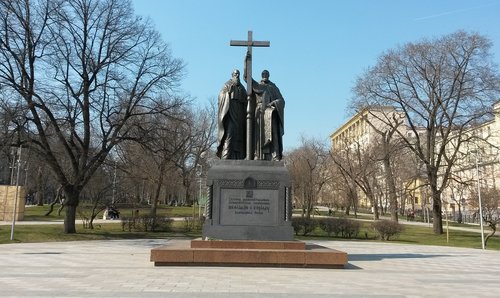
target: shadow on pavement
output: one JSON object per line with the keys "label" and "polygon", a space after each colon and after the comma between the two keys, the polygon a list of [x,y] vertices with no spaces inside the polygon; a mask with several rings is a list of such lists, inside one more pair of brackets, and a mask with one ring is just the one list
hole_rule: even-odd
{"label": "shadow on pavement", "polygon": [[[445,257],[449,257],[450,255],[441,254],[443,255],[435,254],[415,254],[409,253],[401,254],[395,253],[393,254],[348,254],[348,262],[355,261],[381,261],[384,259],[419,259],[428,258]],[[353,263],[349,263],[343,268],[348,269],[362,270],[364,268],[351,264]]]}
{"label": "shadow on pavement", "polygon": [[427,258],[444,257],[448,257],[451,255],[441,254],[443,255],[433,254],[417,254],[407,253],[401,254],[396,253],[392,254],[348,254],[349,261],[380,261],[384,259],[412,259]]}

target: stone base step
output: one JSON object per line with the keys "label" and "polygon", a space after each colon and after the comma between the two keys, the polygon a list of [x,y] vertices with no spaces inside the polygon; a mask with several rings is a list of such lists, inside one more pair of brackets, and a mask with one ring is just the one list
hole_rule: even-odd
{"label": "stone base step", "polygon": [[152,249],[150,258],[155,266],[230,266],[253,267],[295,267],[318,268],[344,268],[348,261],[347,253],[340,251],[298,241],[272,241],[218,240],[214,241],[208,240],[188,240],[184,241],[179,241],[175,244],[167,245]]}

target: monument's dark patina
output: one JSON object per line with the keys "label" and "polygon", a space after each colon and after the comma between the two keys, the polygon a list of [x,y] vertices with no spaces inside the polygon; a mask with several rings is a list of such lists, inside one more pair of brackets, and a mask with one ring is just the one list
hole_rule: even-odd
{"label": "monument's dark patina", "polygon": [[[255,127],[254,131],[255,137],[255,159],[260,160],[271,160],[280,161],[282,158],[283,145],[282,144],[282,137],[284,133],[284,110],[285,102],[278,87],[274,83],[269,80],[269,71],[265,70],[262,73],[262,79],[258,84],[254,79],[252,82],[253,95],[256,103],[255,110]],[[249,59],[249,53],[246,58]],[[245,70],[245,77],[247,75]]]}
{"label": "monument's dark patina", "polygon": [[246,41],[238,40],[231,40],[230,43],[231,46],[247,46],[247,57],[245,60],[245,71],[248,75],[245,76],[247,87],[247,116],[246,121],[247,121],[246,144],[246,159],[251,161],[254,157],[255,151],[254,121],[255,107],[255,99],[253,95],[252,80],[252,47],[270,47],[270,41],[254,41],[252,31],[248,31],[248,38]]}
{"label": "monument's dark patina", "polygon": [[207,179],[209,199],[207,216],[203,229],[203,237],[230,240],[293,240],[293,230],[291,222],[290,176],[282,160],[282,147],[284,100],[278,87],[269,80],[269,71],[262,71],[262,80],[258,83],[252,79],[252,47],[267,47],[271,44],[266,41],[252,41],[252,31],[248,31],[248,41],[231,41],[231,46],[247,46],[247,53],[245,59],[245,79],[247,84],[245,100],[242,100],[244,89],[239,82],[239,72],[234,70],[232,79],[225,84],[219,95],[219,141],[217,154],[222,159],[214,163],[208,172]]}
{"label": "monument's dark patina", "polygon": [[245,89],[240,82],[240,73],[236,68],[232,74],[232,78],[224,84],[224,86],[220,92],[218,98],[218,140],[219,144],[217,150],[217,156],[222,159],[244,159],[246,147],[246,127],[247,93]]}
{"label": "monument's dark patina", "polygon": [[[282,138],[284,131],[284,110],[285,102],[278,87],[269,80],[269,71],[263,70],[261,82],[257,83],[252,77],[252,47],[270,47],[270,41],[253,41],[252,36],[252,31],[248,31],[248,41],[231,41],[230,46],[247,46],[247,52],[244,65],[244,77],[247,85],[246,110],[246,125],[245,136],[237,136],[234,132],[245,126],[241,109],[242,101],[240,88],[234,89],[239,85],[239,72],[234,71],[232,80],[227,82],[219,95],[219,112],[218,139],[219,143],[217,154],[221,159],[242,159],[242,154],[241,146],[246,147],[246,160],[281,160],[283,151]],[[238,113],[234,113],[236,105]],[[244,141],[245,145],[239,141]]]}

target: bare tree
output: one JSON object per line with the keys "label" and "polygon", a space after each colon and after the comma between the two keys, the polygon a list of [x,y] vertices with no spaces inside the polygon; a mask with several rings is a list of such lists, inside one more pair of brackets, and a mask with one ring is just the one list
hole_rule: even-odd
{"label": "bare tree", "polygon": [[43,157],[64,189],[66,210],[64,233],[75,233],[75,216],[81,191],[104,161],[114,146],[122,141],[136,137],[141,123],[136,118],[149,113],[167,113],[172,107],[181,104],[170,96],[175,90],[183,71],[183,63],[172,57],[168,47],[148,21],[134,16],[130,0],[81,0],[69,1],[47,0],[0,1],[0,81],[3,87],[18,95],[11,100],[17,100],[28,109],[27,124],[23,127],[29,139],[28,143]]}
{"label": "bare tree", "polygon": [[[407,130],[396,130],[398,136],[414,153],[425,166],[433,203],[433,229],[435,234],[443,234],[441,193],[447,185],[455,159],[462,143],[468,141],[464,131],[472,125],[485,119],[491,112],[491,103],[499,97],[499,77],[489,53],[492,44],[488,39],[480,35],[460,31],[434,40],[423,40],[416,43],[410,43],[403,46],[386,52],[380,57],[377,64],[358,78],[354,91],[356,96],[353,103],[359,109],[372,106],[391,106],[404,114],[406,120]],[[391,127],[395,125],[389,116],[382,116],[378,119]],[[453,149],[449,146],[452,139],[454,143]]]}
{"label": "bare tree", "polygon": [[351,207],[353,208],[355,217],[357,217],[358,205],[359,205],[358,189],[356,184],[345,171],[341,170],[339,167],[335,166],[329,168],[340,175],[333,176],[339,178],[338,180],[334,180],[330,183],[334,184],[334,188],[339,195],[340,201],[341,202],[337,202],[338,206],[345,208],[345,214],[348,215],[350,214]]}
{"label": "bare tree", "polygon": [[[119,146],[119,154],[123,162],[124,170],[130,174],[143,177],[148,180],[153,188],[150,201],[151,205],[151,215],[155,217],[161,191],[166,181],[166,177],[171,176],[177,171],[175,164],[175,158],[178,153],[183,147],[183,143],[188,141],[189,136],[185,135],[182,129],[186,115],[181,111],[177,111],[175,117],[165,117],[161,114],[155,115],[147,115],[143,121],[148,123],[149,129],[144,131],[143,139],[140,143],[134,142],[126,142]],[[181,140],[177,140],[180,136]]]}
{"label": "bare tree", "polygon": [[216,142],[215,131],[216,123],[216,115],[214,102],[213,100],[210,106],[196,111],[188,111],[185,120],[180,128],[182,130],[176,139],[180,141],[179,145],[181,149],[177,153],[175,160],[175,164],[180,172],[182,177],[182,181],[185,191],[185,196],[186,202],[194,204],[194,200],[191,195],[192,189],[192,182],[194,181],[198,166],[204,165],[207,170],[207,154],[210,149]]}
{"label": "bare tree", "polygon": [[180,183],[184,188],[183,192],[187,202],[191,202],[192,183],[197,165],[206,165],[205,154],[215,142],[215,115],[214,104],[208,107],[194,111],[191,107],[186,107],[177,111],[175,116],[165,117],[161,115],[150,115],[143,121],[149,123],[150,129],[144,132],[143,141],[139,143],[133,142],[125,142],[119,146],[119,154],[125,166],[125,170],[129,175],[143,177],[149,181],[152,187],[151,202],[151,215],[155,216],[161,193],[168,183],[178,177],[181,179]]}
{"label": "bare tree", "polygon": [[83,197],[80,199],[86,203],[85,208],[78,208],[78,212],[84,224],[84,228],[94,229],[94,221],[101,211],[102,212],[120,200],[113,197],[114,189],[113,176],[114,164],[104,163],[99,169],[98,169],[89,182],[82,191],[81,196]]}
{"label": "bare tree", "polygon": [[16,127],[19,122],[23,120],[23,109],[18,105],[11,105],[7,99],[11,94],[0,88],[0,184],[11,184],[11,172],[13,168],[12,163],[13,159],[14,159],[12,146],[17,145],[21,135],[20,131]]}
{"label": "bare tree", "polygon": [[379,219],[379,205],[376,199],[376,180],[380,178],[380,171],[377,159],[375,155],[376,151],[376,147],[371,146],[367,147],[363,146],[358,142],[355,142],[339,151],[331,152],[331,156],[335,164],[343,174],[343,175],[357,185],[357,186],[364,194],[369,201],[373,209],[374,219]]}
{"label": "bare tree", "polygon": [[337,167],[332,157],[333,156],[327,156],[325,163],[328,178],[321,190],[320,195],[322,202],[326,204],[331,208],[341,209],[348,216],[352,207],[356,216],[357,212],[357,188],[354,182]]}
{"label": "bare tree", "polygon": [[[481,194],[482,210],[483,216],[482,220],[490,227],[491,231],[485,238],[485,246],[490,238],[494,236],[496,232],[497,226],[500,222],[500,191],[495,188],[491,188],[481,187]],[[476,189],[471,192],[472,201],[473,199],[472,205],[479,208],[479,197]]]}
{"label": "bare tree", "polygon": [[331,179],[331,172],[328,171],[328,153],[324,144],[316,140],[302,138],[300,147],[286,155],[286,163],[292,178],[293,193],[296,201],[302,207],[302,216],[309,218],[315,205],[317,204],[319,197],[318,197],[326,183]]}
{"label": "bare tree", "polygon": [[452,202],[457,206],[458,215],[455,220],[459,223],[463,222],[462,206],[465,204],[465,195],[470,193],[471,186],[473,183],[470,178],[468,179],[464,179],[458,176],[450,180],[449,188]]}
{"label": "bare tree", "polygon": [[[394,221],[398,222],[398,211],[399,207],[396,186],[396,181],[394,173],[395,168],[393,164],[395,157],[401,150],[403,146],[398,138],[393,138],[404,122],[393,113],[392,121],[393,125],[384,127],[387,129],[379,127],[370,121],[370,117],[365,116],[366,121],[372,129],[378,135],[376,149],[379,152],[377,158],[382,163],[385,183],[387,186],[390,204],[391,218]],[[371,110],[367,113],[373,114]]]}

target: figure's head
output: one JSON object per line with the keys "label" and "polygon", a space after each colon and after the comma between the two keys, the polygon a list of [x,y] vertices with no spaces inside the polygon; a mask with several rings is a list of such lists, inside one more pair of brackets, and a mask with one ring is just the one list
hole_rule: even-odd
{"label": "figure's head", "polygon": [[267,81],[269,80],[269,71],[267,70],[263,70],[262,73],[262,80]]}
{"label": "figure's head", "polygon": [[232,78],[238,80],[240,75],[240,73],[238,69],[234,69],[232,73]]}

